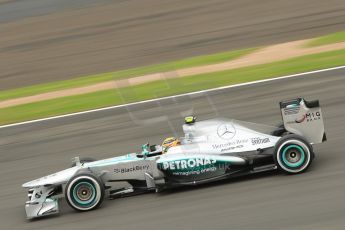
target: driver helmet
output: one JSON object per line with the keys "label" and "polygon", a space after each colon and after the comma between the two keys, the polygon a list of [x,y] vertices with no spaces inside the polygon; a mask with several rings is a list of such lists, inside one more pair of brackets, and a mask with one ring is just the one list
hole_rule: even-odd
{"label": "driver helmet", "polygon": [[169,137],[167,138],[163,141],[162,146],[163,153],[166,153],[170,147],[179,146],[181,144],[179,139],[178,139],[175,137]]}

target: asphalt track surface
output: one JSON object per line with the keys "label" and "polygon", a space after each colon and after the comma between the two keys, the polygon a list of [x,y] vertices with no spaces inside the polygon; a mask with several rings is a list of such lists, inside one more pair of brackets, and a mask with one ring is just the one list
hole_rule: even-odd
{"label": "asphalt track surface", "polygon": [[[345,135],[345,89],[345,69],[340,69],[310,75],[209,92],[198,95],[188,96],[120,108],[0,129],[0,217],[1,229],[232,229],[344,229],[345,223],[345,170],[344,166],[345,158],[343,147]],[[152,193],[131,197],[105,201],[100,209],[85,213],[76,213],[63,202],[60,215],[32,221],[25,220],[24,205],[27,193],[19,186],[27,181],[63,169],[69,165],[71,158],[78,155],[93,157],[99,159],[138,151],[144,142],[160,143],[164,137],[181,134],[182,117],[193,112],[201,120],[220,116],[260,123],[275,124],[281,120],[278,102],[282,99],[292,98],[300,95],[308,99],[319,99],[322,106],[328,141],[315,147],[316,158],[309,170],[303,174],[290,176],[273,172],[259,174],[200,186],[177,189],[159,194]]]}
{"label": "asphalt track surface", "polygon": [[106,72],[173,60],[192,56],[242,48],[252,47],[312,37],[327,33],[345,29],[345,0],[339,0],[230,0],[197,0],[193,1],[177,0],[162,1],[158,0],[30,0],[0,0],[0,90],[40,83]]}

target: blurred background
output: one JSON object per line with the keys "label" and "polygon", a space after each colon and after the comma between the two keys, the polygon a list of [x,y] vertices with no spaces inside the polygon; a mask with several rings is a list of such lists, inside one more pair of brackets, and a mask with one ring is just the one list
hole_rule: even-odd
{"label": "blurred background", "polygon": [[333,32],[344,30],[345,4],[344,0],[292,0],[288,1],[278,0],[265,0],[260,2],[253,0],[220,0],[210,1],[204,0],[192,1],[172,0],[168,1],[146,0],[77,0],[73,1],[63,0],[30,0],[20,1],[2,0],[0,7],[0,70],[0,89],[8,89],[46,82],[65,79],[166,62],[199,55],[211,54],[226,51],[261,46],[314,37]]}

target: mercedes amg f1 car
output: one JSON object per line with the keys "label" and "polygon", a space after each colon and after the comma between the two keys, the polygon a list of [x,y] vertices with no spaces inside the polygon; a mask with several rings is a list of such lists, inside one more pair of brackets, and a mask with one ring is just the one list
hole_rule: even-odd
{"label": "mercedes amg f1 car", "polygon": [[312,145],[326,141],[322,114],[318,99],[312,102],[300,98],[280,102],[283,124],[278,127],[274,127],[235,120],[223,119],[216,119],[197,121],[194,116],[187,117],[183,126],[184,136],[180,140],[180,145],[169,148],[165,153],[160,145],[143,144],[141,153],[132,153],[108,159],[95,161],[88,159],[75,158],[73,166],[64,170],[23,184],[24,188],[28,189],[28,200],[25,206],[26,213],[28,219],[59,213],[59,200],[64,197],[72,208],[79,211],[88,211],[98,208],[105,198],[113,198],[150,191],[159,191],[181,185],[193,185],[237,176],[278,169],[289,174],[303,173],[311,164],[314,157]]}

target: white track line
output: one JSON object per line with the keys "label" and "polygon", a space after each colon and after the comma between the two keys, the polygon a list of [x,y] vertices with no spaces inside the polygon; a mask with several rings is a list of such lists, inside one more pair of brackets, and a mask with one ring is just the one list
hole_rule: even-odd
{"label": "white track line", "polygon": [[50,120],[67,117],[85,114],[95,112],[109,110],[122,107],[136,105],[151,102],[167,99],[191,95],[199,94],[214,91],[225,89],[234,88],[243,86],[256,84],[260,83],[273,81],[296,77],[300,76],[307,75],[324,72],[331,71],[339,69],[344,69],[345,67],[345,66],[338,66],[340,67],[336,67],[318,70],[301,73],[289,75],[273,78],[243,83],[215,88],[204,90],[187,93],[159,98],[141,101],[132,103],[124,104],[97,109],[62,115],[45,118],[34,120],[17,123],[6,125],[0,126],[0,129],[3,128],[11,127],[16,126],[33,123]]}

